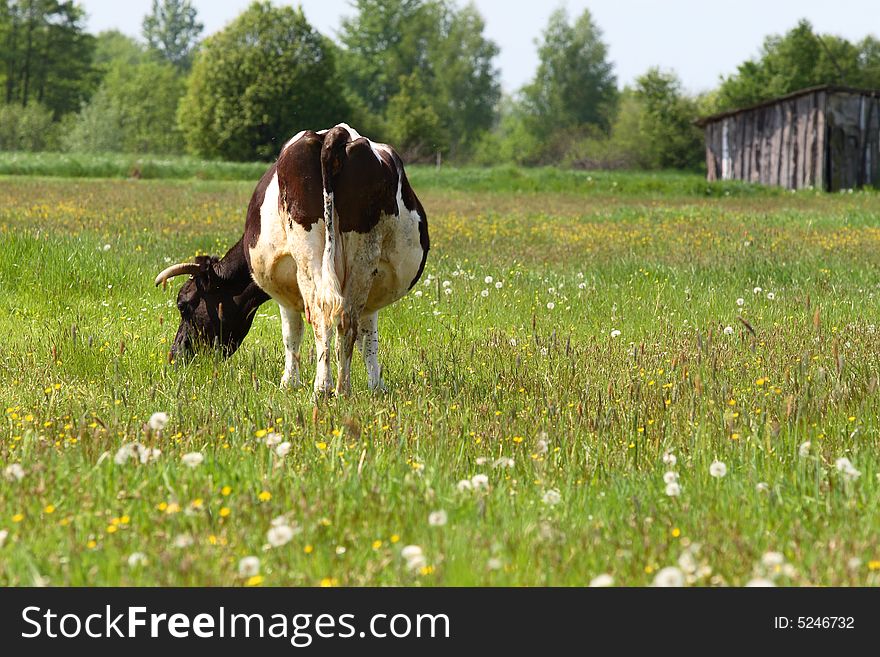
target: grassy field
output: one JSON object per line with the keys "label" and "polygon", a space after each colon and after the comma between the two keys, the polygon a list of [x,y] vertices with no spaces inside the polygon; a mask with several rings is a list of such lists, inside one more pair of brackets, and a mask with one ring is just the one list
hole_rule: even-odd
{"label": "grassy field", "polygon": [[[239,237],[252,182],[0,179],[0,316],[3,423],[0,442],[0,585],[585,585],[605,573],[621,586],[683,581],[697,585],[742,585],[755,579],[783,585],[880,584],[880,332],[880,195],[788,193],[739,185],[708,185],[698,176],[423,169],[414,172],[415,186],[429,214],[433,247],[425,276],[413,293],[380,315],[380,356],[389,392],[374,397],[358,362],[353,397],[312,405],[309,390],[279,390],[283,359],[277,306],[264,305],[244,346],[226,363],[205,354],[187,367],[169,366],[166,353],[177,325],[175,285],[164,291],[151,285],[159,268],[197,253],[221,253]],[[309,333],[303,347],[306,380],[315,374]],[[157,411],[170,418],[160,432],[147,425]]]}

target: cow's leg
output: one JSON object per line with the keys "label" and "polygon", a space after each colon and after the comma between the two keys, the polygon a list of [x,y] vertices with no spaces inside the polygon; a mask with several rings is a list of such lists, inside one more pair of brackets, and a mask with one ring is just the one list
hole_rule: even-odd
{"label": "cow's leg", "polygon": [[283,340],[285,351],[285,362],[284,371],[281,381],[281,386],[286,387],[290,385],[297,388],[300,384],[300,347],[303,335],[303,326],[301,314],[297,309],[287,307],[279,303]]}
{"label": "cow's leg", "polygon": [[338,395],[349,395],[351,388],[350,375],[351,363],[355,342],[358,336],[359,313],[347,310],[343,313],[337,328],[336,352],[338,372],[336,390]]}
{"label": "cow's leg", "polygon": [[384,385],[381,376],[381,370],[378,360],[378,311],[361,314],[357,344],[362,353],[368,376],[368,385],[371,390],[384,390]]}
{"label": "cow's leg", "polygon": [[329,396],[333,390],[333,380],[330,361],[331,357],[332,322],[321,313],[316,316],[312,316],[316,353],[316,375],[314,383],[314,390],[315,396]]}

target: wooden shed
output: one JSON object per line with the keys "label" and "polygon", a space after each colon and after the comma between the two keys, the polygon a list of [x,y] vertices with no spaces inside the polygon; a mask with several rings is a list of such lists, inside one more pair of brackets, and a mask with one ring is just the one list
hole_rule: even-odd
{"label": "wooden shed", "polygon": [[793,189],[812,187],[832,191],[868,185],[880,186],[880,91],[864,90],[838,86],[822,86],[805,89],[752,106],[721,113],[700,119],[697,124],[705,129],[707,173],[708,180],[741,180]]}

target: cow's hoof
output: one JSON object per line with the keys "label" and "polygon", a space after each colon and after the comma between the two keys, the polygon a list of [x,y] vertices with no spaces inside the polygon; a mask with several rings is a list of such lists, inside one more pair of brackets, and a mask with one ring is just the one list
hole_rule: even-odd
{"label": "cow's hoof", "polygon": [[281,389],[297,389],[303,386],[299,378],[300,377],[291,377],[286,375],[282,377],[279,385]]}

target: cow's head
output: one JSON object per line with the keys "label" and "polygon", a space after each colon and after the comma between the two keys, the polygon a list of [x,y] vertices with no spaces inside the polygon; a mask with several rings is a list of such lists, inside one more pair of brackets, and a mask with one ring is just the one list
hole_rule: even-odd
{"label": "cow's head", "polygon": [[223,277],[219,266],[220,260],[213,256],[197,256],[194,262],[172,265],[161,272],[154,281],[157,286],[176,276],[186,274],[190,277],[181,288],[177,297],[177,307],[182,317],[170,351],[171,360],[186,361],[200,348],[218,348],[224,356],[230,356],[237,350],[250,328],[256,308],[246,302],[245,288],[250,281],[243,282]]}

